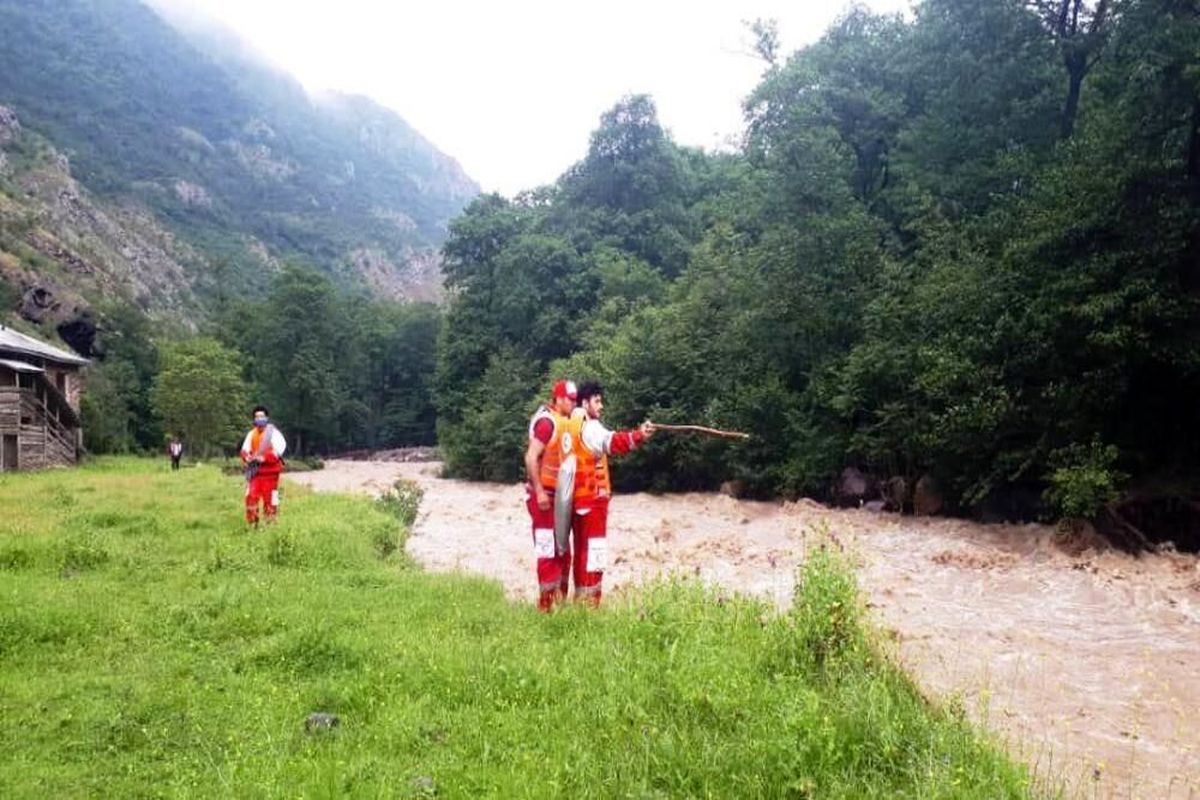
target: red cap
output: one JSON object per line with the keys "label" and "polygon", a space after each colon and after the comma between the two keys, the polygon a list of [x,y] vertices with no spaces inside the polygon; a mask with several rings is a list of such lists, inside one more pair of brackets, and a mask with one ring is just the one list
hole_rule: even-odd
{"label": "red cap", "polygon": [[559,380],[554,385],[552,393],[552,398],[566,397],[573,400],[577,398],[577,388],[575,382],[568,380]]}

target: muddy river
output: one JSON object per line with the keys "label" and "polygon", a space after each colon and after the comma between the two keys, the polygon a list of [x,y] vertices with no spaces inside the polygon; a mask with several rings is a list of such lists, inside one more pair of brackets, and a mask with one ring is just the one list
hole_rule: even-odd
{"label": "muddy river", "polygon": [[[1043,525],[984,525],[950,519],[923,519],[859,510],[832,510],[813,502],[761,503],[708,494],[658,496],[639,494],[615,497],[609,514],[610,568],[605,580],[606,593],[666,574],[682,571],[728,589],[771,599],[782,608],[790,601],[795,569],[811,545],[831,536],[852,555],[874,620],[922,689],[936,698],[959,698],[975,719],[990,728],[1049,785],[1065,787],[1068,796],[1110,798],[1200,798],[1200,559],[1168,553],[1137,558],[1057,540],[1054,529]],[[535,594],[532,547],[521,487],[440,479],[438,464],[333,461],[322,471],[290,476],[318,490],[381,493],[402,476],[420,482],[426,494],[407,549],[427,570],[473,572],[499,580],[514,598],[531,601]]]}

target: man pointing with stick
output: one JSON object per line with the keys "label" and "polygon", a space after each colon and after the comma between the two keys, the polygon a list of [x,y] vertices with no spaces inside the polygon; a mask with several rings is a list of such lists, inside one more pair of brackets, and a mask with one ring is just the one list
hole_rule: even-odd
{"label": "man pointing with stick", "polygon": [[627,454],[653,435],[656,426],[647,420],[638,429],[614,432],[605,427],[600,420],[603,410],[603,388],[597,382],[584,382],[578,388],[578,402],[583,415],[581,431],[575,442],[576,471],[573,497],[574,509],[572,524],[574,539],[574,557],[573,570],[576,598],[597,607],[601,599],[603,574],[608,565],[607,530],[608,507],[611,496],[611,484],[608,467],[608,456]]}
{"label": "man pointing with stick", "polygon": [[549,403],[541,407],[531,420],[525,462],[527,477],[527,508],[531,517],[539,587],[538,610],[548,612],[567,595],[569,577],[575,578],[576,599],[597,607],[601,601],[603,573],[608,567],[607,520],[611,489],[607,456],[630,453],[658,430],[698,432],[721,437],[745,438],[749,435],[692,425],[660,425],[647,421],[636,429],[613,432],[600,422],[604,406],[603,388],[596,382],[586,382],[577,388],[573,381],[561,380],[554,385]]}

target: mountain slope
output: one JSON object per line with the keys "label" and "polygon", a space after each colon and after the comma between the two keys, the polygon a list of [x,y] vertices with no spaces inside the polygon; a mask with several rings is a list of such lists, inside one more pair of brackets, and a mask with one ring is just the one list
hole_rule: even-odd
{"label": "mountain slope", "polygon": [[[206,47],[203,39],[185,36],[149,8],[132,0],[65,0],[52,4],[27,0],[0,0],[0,26],[6,40],[0,51],[0,104],[13,108],[26,133],[40,136],[69,158],[70,172],[100,206],[140,216],[178,236],[184,250],[171,281],[186,279],[187,287],[143,298],[149,311],[181,306],[197,317],[215,290],[254,291],[263,285],[270,266],[290,257],[308,261],[349,285],[365,286],[383,295],[429,298],[441,291],[436,254],[449,221],[479,190],[454,161],[438,151],[395,114],[361,97],[310,98],[295,81],[226,47]],[[9,195],[9,205],[29,202],[21,191]],[[54,223],[36,208],[27,211],[52,228]],[[33,264],[22,263],[24,272],[38,271]],[[105,237],[91,230],[83,238]]]}
{"label": "mountain slope", "polygon": [[201,254],[174,235],[141,205],[101,200],[73,178],[69,160],[38,135],[23,127],[12,110],[0,105],[0,321],[32,323],[42,328],[26,328],[31,332],[50,339],[56,334],[81,354],[91,357],[102,352],[95,341],[97,320],[91,306],[101,301],[119,301],[161,317],[169,317],[187,324],[203,310],[193,286],[210,277],[211,265]]}

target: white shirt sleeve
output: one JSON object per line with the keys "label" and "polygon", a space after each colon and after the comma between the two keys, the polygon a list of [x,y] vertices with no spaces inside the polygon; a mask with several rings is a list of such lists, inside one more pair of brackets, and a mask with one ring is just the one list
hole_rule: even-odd
{"label": "white shirt sleeve", "polygon": [[283,435],[278,428],[274,428],[272,434],[271,445],[277,457],[282,457],[286,449],[287,444]]}
{"label": "white shirt sleeve", "polygon": [[597,456],[611,453],[611,443],[614,433],[605,427],[599,420],[589,419],[583,425],[581,436],[585,447]]}
{"label": "white shirt sleeve", "polygon": [[251,440],[252,432],[248,432],[245,438],[241,448],[241,452],[245,454],[250,454]]}

